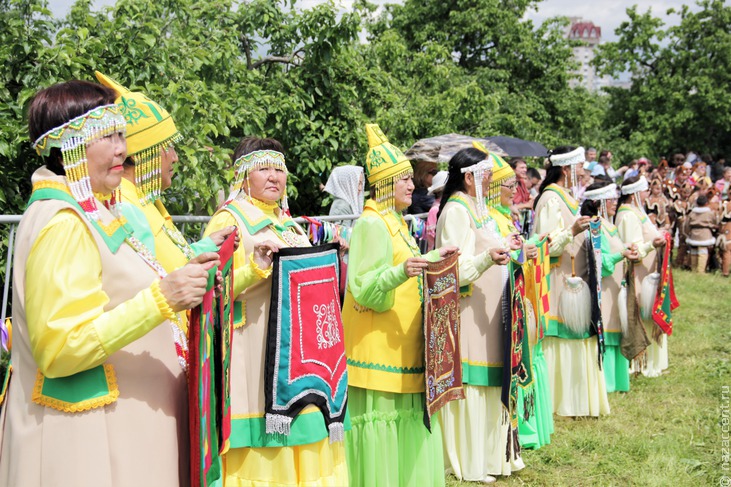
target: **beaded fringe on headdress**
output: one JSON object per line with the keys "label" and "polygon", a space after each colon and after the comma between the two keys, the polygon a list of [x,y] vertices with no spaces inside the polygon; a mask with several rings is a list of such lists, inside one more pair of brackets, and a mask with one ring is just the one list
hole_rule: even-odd
{"label": "beaded fringe on headdress", "polygon": [[[284,154],[273,150],[259,150],[244,155],[238,158],[234,162],[235,174],[234,181],[231,192],[222,206],[224,206],[233,200],[240,193],[248,179],[248,175],[251,170],[269,167],[280,168],[288,174]],[[281,209],[286,212],[288,209],[288,205],[285,187],[280,204]]]}
{"label": "beaded fringe on headdress", "polygon": [[[488,213],[485,195],[483,195],[482,182],[486,173],[492,170],[492,166],[487,162],[483,161],[479,163],[462,169],[461,170],[462,173],[472,173],[474,178],[476,203],[478,216],[483,224],[488,218]],[[493,193],[496,194],[499,202],[499,186],[493,192],[493,187],[491,183],[488,196],[492,202],[494,198]]]}
{"label": "beaded fringe on headdress", "polygon": [[[34,142],[33,146],[38,154],[44,157],[49,156],[52,148],[59,148],[62,154],[63,165],[71,194],[91,220],[98,220],[99,216],[89,176],[86,151],[86,147],[103,138],[118,132],[122,134],[126,134],[126,121],[115,104],[111,104],[92,109],[84,114],[71,120],[60,126],[50,130],[41,136]],[[118,215],[117,204],[120,200],[118,188],[104,203],[114,214]]]}
{"label": "beaded fringe on headdress", "polygon": [[175,133],[173,136],[134,155],[133,158],[135,165],[135,183],[142,206],[152,203],[161,197],[162,185],[161,151],[168,151],[175,144],[181,141],[183,137],[180,133]]}
{"label": "beaded fringe on headdress", "polygon": [[632,195],[632,196],[635,206],[641,210],[643,213],[644,211],[644,204],[643,206],[641,199],[640,194],[641,193],[637,192]]}
{"label": "beaded fringe on headdress", "polygon": [[413,176],[413,169],[409,168],[399,173],[398,173],[391,177],[382,179],[375,183],[372,187],[372,197],[376,202],[380,213],[385,214],[391,211],[395,211],[395,185],[398,180],[407,176]]}

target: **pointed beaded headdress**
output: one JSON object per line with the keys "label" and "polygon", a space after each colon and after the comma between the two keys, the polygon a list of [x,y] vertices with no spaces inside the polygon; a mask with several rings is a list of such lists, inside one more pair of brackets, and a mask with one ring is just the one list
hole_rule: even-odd
{"label": "pointed beaded headdress", "polygon": [[[113,104],[97,107],[43,134],[33,143],[33,147],[40,156],[46,157],[50,155],[51,149],[56,148],[60,149],[67,182],[72,195],[90,219],[95,221],[100,219],[89,177],[86,150],[88,146],[107,136],[117,133],[126,134],[126,123],[117,106]],[[114,191],[110,199],[105,204],[116,214],[116,205],[119,201],[118,189]]]}
{"label": "pointed beaded headdress", "polygon": [[[283,153],[273,150],[257,150],[241,156],[234,161],[235,175],[231,193],[229,195],[224,205],[232,201],[240,192],[243,188],[244,184],[248,184],[248,176],[251,170],[271,167],[283,170],[288,175],[288,170],[286,166],[285,157]],[[280,202],[280,206],[284,211],[288,211],[288,205],[285,184],[285,188]],[[246,194],[250,195],[250,190],[247,188]]]}
{"label": "pointed beaded headdress", "polygon": [[413,169],[409,160],[402,151],[390,143],[377,124],[366,124],[366,131],[369,147],[366,159],[365,171],[371,188],[371,198],[376,201],[379,211],[383,214],[395,210],[395,182],[408,175],[413,175]]}
{"label": "pointed beaded headdress", "polygon": [[162,187],[161,152],[169,150],[175,144],[181,141],[183,137],[178,131],[172,118],[166,110],[142,93],[131,91],[114,80],[97,71],[96,76],[100,83],[115,90],[118,94],[117,103],[127,123],[127,140],[128,156],[132,158],[135,164],[135,185],[142,205],[150,204],[160,198]]}

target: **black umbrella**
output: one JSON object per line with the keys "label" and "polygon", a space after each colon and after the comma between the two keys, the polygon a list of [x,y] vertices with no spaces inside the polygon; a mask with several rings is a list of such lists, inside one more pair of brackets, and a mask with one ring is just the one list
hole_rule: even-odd
{"label": "black umbrella", "polygon": [[548,154],[548,149],[543,145],[537,142],[529,141],[512,137],[504,136],[495,136],[486,138],[500,147],[511,157],[546,157]]}

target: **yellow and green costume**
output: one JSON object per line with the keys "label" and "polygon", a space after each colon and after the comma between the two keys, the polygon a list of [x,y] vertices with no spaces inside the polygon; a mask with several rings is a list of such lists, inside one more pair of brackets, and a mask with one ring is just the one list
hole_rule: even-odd
{"label": "yellow and green costume", "polygon": [[234,255],[235,281],[234,328],[231,358],[231,401],[232,415],[231,448],[224,456],[224,486],[280,486],[284,485],[339,486],[348,484],[345,449],[342,442],[329,443],[328,430],[321,412],[316,406],[308,406],[293,419],[289,435],[267,434],[265,419],[265,355],[272,281],[270,269],[262,270],[253,264],[252,254],[259,241],[272,240],[286,247],[310,245],[303,230],[275,203],[269,204],[250,197],[241,188],[246,183],[248,170],[262,164],[284,164],[284,157],[273,158],[261,151],[253,157],[238,158],[240,163],[252,165],[237,172],[241,179],[235,185],[233,198],[213,216],[205,231],[205,235],[230,226],[238,227],[242,240]]}
{"label": "yellow and green costume", "polygon": [[[351,237],[347,289],[342,311],[346,351],[348,358],[349,392],[348,406],[353,428],[345,434],[350,484],[356,486],[389,485],[412,486],[438,486],[444,484],[444,468],[439,421],[432,422],[432,434],[424,427],[424,345],[422,317],[421,279],[407,277],[402,263],[407,259],[421,254],[402,216],[392,210],[394,180],[411,171],[410,163],[399,149],[389,144],[377,126],[366,125],[370,148],[366,161],[366,173],[372,188],[376,188],[376,200],[368,199],[361,217],[355,223]],[[439,252],[433,251],[426,258],[437,261]]]}
{"label": "yellow and green costume", "polygon": [[[525,420],[525,398],[526,392],[522,387],[518,387],[518,399],[517,404],[519,437],[521,448],[537,449],[550,443],[550,437],[554,430],[550,387],[546,362],[543,354],[541,332],[538,328],[528,331],[531,338],[530,348],[533,383],[531,387],[534,399],[532,412],[529,419]],[[510,234],[518,232],[512,221],[510,208],[504,206],[499,202],[500,186],[511,180],[515,181],[515,174],[510,165],[499,157],[493,154],[494,159],[493,180],[492,185],[496,186],[496,192],[498,196],[490,205],[490,215],[496,222],[501,236],[505,237]],[[526,300],[534,293],[532,279],[534,275],[533,261],[527,261],[522,265],[526,278]],[[538,235],[534,235],[526,243],[538,244]],[[535,314],[540,312],[536,304],[533,308]],[[541,320],[535,319],[535,325],[540,326]],[[512,255],[514,260],[518,251],[514,251]]]}
{"label": "yellow and green costume", "polygon": [[14,340],[12,352],[13,374],[3,414],[2,450],[0,454],[0,483],[4,485],[43,486],[60,480],[78,486],[152,483],[156,485],[187,485],[186,461],[188,454],[186,402],[186,377],[176,352],[173,328],[167,320],[176,318],[159,288],[159,276],[127,242],[128,234],[124,224],[98,197],[93,200],[93,218],[73,196],[66,178],[41,168],[33,174],[33,195],[18,230],[14,268],[13,302]]}

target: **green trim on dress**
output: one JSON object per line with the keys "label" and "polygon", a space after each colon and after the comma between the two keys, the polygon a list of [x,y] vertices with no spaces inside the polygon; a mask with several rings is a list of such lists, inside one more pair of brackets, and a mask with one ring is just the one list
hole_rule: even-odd
{"label": "green trim on dress", "polygon": [[[232,417],[231,424],[230,448],[261,447],[284,447],[315,443],[329,437],[328,430],[321,412],[316,408],[310,412],[298,414],[292,421],[290,434],[288,435],[266,433],[266,423],[264,415],[245,418]],[[343,423],[346,432],[351,429],[351,423],[349,412],[347,410]]]}
{"label": "green trim on dress", "polygon": [[462,367],[463,383],[475,386],[482,386],[501,387],[502,383],[503,365],[481,365],[471,364],[466,361],[462,361]]}
{"label": "green trim on dress", "polygon": [[358,361],[348,358],[347,361],[348,366],[372,370],[377,370],[385,372],[403,374],[422,374],[426,371],[424,367],[397,367],[388,365]]}
{"label": "green trim on dress", "polygon": [[578,214],[579,206],[578,201],[574,199],[571,195],[567,194],[564,189],[559,186],[555,184],[550,184],[544,191],[551,191],[558,195],[570,210],[574,216]]}
{"label": "green trim on dress", "polygon": [[545,334],[546,336],[557,337],[562,339],[579,340],[590,338],[592,336],[588,330],[582,334],[577,334],[570,329],[561,321],[555,317],[550,317],[548,329]]}

